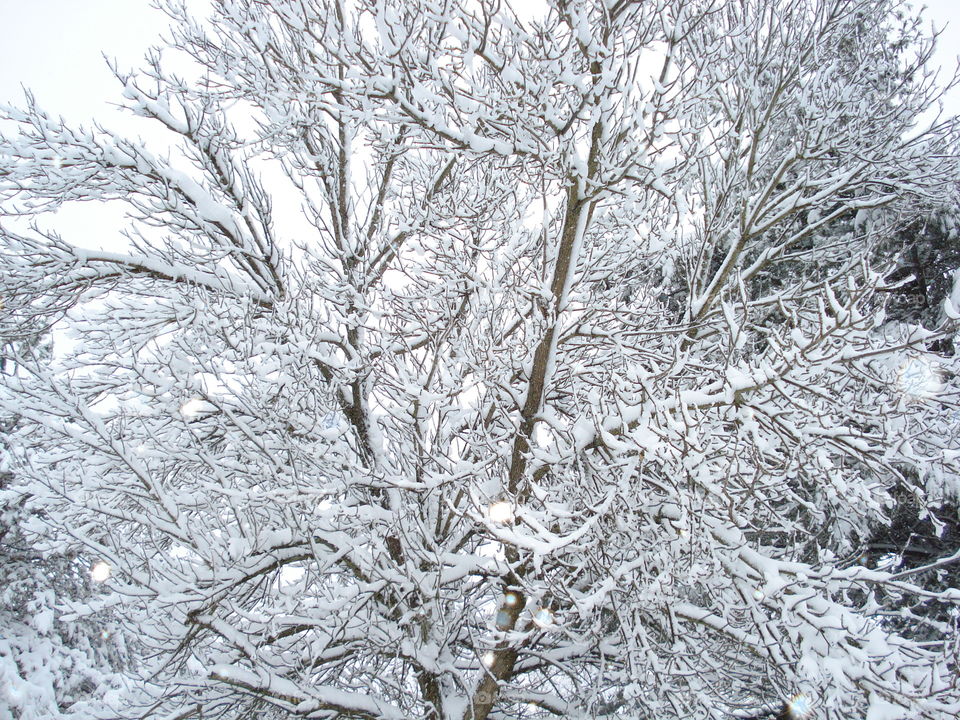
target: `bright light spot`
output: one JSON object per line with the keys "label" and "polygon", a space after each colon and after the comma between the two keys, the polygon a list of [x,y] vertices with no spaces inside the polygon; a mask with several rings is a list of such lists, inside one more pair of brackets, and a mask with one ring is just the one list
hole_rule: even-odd
{"label": "bright light spot", "polygon": [[281,584],[288,584],[298,582],[305,574],[305,568],[294,566],[286,566],[281,568],[278,577],[278,582]]}
{"label": "bright light spot", "polygon": [[753,592],[753,596],[755,600],[759,601],[763,600],[765,596],[763,592],[758,589]]}
{"label": "bright light spot", "polygon": [[787,704],[787,709],[790,717],[799,720],[808,716],[812,710],[812,702],[810,698],[802,693],[799,693],[791,697]]}
{"label": "bright light spot", "polygon": [[111,568],[105,561],[99,561],[92,566],[90,573],[92,580],[96,582],[104,582],[111,576]]}
{"label": "bright light spot", "polygon": [[487,667],[492,666],[495,660],[495,654],[491,651],[487,651],[489,652],[485,653],[482,659],[483,664]]}
{"label": "bright light spot", "polygon": [[105,630],[101,632],[101,639],[105,640],[109,639],[110,635],[110,631]]}
{"label": "bright light spot", "polygon": [[529,22],[540,19],[549,11],[549,4],[543,0],[524,0],[526,2],[518,3],[514,11],[519,18],[525,22]]}
{"label": "bright light spot", "polygon": [[554,622],[554,614],[549,608],[541,608],[533,615],[533,620],[535,624],[542,628],[546,628],[552,626]]}
{"label": "bright light spot", "polygon": [[178,559],[182,559],[189,558],[192,554],[190,550],[183,546],[178,545],[174,545],[169,549],[169,553],[171,557]]}
{"label": "bright light spot", "polygon": [[507,592],[504,599],[504,604],[507,606],[513,606],[517,605],[520,600],[520,596],[514,592]]}
{"label": "bright light spot", "polygon": [[180,408],[180,413],[187,419],[191,419],[195,418],[210,407],[208,403],[200,399],[194,398],[184,403]]}
{"label": "bright light spot", "polygon": [[58,168],[62,168],[64,160],[61,156],[56,156],[53,160],[53,165]]}
{"label": "bright light spot", "polygon": [[912,401],[920,401],[929,399],[943,390],[944,385],[941,370],[937,365],[922,358],[914,358],[902,364],[897,377],[897,384],[899,391]]}
{"label": "bright light spot", "polygon": [[533,431],[533,440],[540,448],[549,448],[553,443],[553,432],[541,423],[536,425]]}
{"label": "bright light spot", "polygon": [[489,506],[487,511],[488,517],[492,522],[502,524],[512,523],[514,519],[513,508],[511,504],[505,501],[498,501],[493,503]]}

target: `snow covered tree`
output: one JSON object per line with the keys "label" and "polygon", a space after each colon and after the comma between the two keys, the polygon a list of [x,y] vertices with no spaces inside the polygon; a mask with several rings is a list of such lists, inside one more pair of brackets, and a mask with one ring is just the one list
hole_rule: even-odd
{"label": "snow covered tree", "polygon": [[[946,211],[919,218],[898,236],[899,265],[887,279],[891,286],[891,298],[887,305],[889,316],[935,328],[943,319],[943,301],[952,293],[954,273],[960,268],[960,250],[957,242],[960,237],[960,196]],[[947,351],[949,339],[940,343]]]}
{"label": "snow covered tree", "polygon": [[93,600],[92,582],[75,552],[45,555],[38,551],[36,532],[24,532],[30,519],[29,499],[17,491],[12,473],[0,473],[0,718],[20,720],[86,720],[123,697],[127,681],[122,673],[127,657],[127,650],[117,619],[102,611],[96,617],[72,618],[68,607]]}
{"label": "snow covered tree", "polygon": [[[70,718],[88,718],[118,697],[125,682],[121,671],[126,657],[125,646],[116,619],[102,612],[96,617],[65,622],[69,605],[93,599],[92,583],[76,551],[46,555],[39,548],[46,529],[33,512],[32,496],[20,486],[14,473],[5,440],[16,420],[8,416],[0,420],[0,718],[22,720],[66,720]],[[30,349],[36,354],[37,341],[13,343],[21,354]],[[0,357],[3,372],[16,372],[5,352]]]}
{"label": "snow covered tree", "polygon": [[[955,497],[932,497],[921,503],[911,492],[910,485],[894,491],[889,523],[879,522],[862,549],[864,562],[902,571],[913,571],[913,581],[929,591],[960,587],[960,562],[943,563],[939,562],[960,552],[960,510]],[[944,301],[951,295],[954,277],[960,267],[960,254],[957,250],[957,213],[960,208],[960,200],[956,199],[945,211],[919,217],[910,225],[891,239],[891,245],[896,245],[897,267],[885,280],[891,285],[884,290],[890,293],[886,308],[888,318],[934,330],[945,320]],[[900,383],[909,394],[913,385],[921,396],[937,390],[941,384],[943,371],[937,360],[927,364],[914,362],[907,363],[901,371]],[[921,615],[949,620],[953,608],[926,603],[924,597],[904,597]],[[947,336],[930,341],[928,348],[947,358],[954,354],[953,337]],[[901,621],[904,632],[928,633],[925,625],[908,618]],[[960,429],[960,413],[953,412],[942,432],[956,434]]]}
{"label": "snow covered tree", "polygon": [[[960,712],[958,590],[914,583],[927,566],[895,571],[863,565],[859,549],[902,496],[923,507],[957,495],[956,360],[928,349],[957,329],[960,289],[949,293],[940,326],[925,329],[884,315],[895,266],[887,240],[917,216],[943,204],[958,177],[957,123],[917,120],[941,92],[924,70],[931,46],[898,0],[590,0],[523,10],[490,0],[217,0],[205,21],[170,0],[174,48],[192,64],[175,76],[156,52],[142,74],[117,73],[129,108],[166,133],[160,150],[108,130],[69,127],[34,103],[8,109],[0,153],[0,195],[9,220],[2,231],[3,332],[50,326],[59,348],[50,365],[29,364],[5,382],[0,402],[22,418],[17,455],[50,524],[110,567],[112,596],[145,645],[140,695],[128,698],[130,715],[163,718],[748,718],[774,714],[828,718],[952,718]],[[127,231],[101,248],[82,248],[45,226],[22,227],[74,200],[125,204]]]}

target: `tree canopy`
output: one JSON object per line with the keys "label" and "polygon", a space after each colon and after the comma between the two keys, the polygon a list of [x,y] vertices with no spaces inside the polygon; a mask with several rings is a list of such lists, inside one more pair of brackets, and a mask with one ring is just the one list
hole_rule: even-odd
{"label": "tree canopy", "polygon": [[[960,287],[940,277],[941,304],[920,317],[888,312],[892,297],[915,278],[893,239],[924,218],[949,214],[957,201],[958,122],[928,113],[943,92],[926,69],[932,43],[899,0],[553,0],[536,9],[489,0],[214,0],[208,19],[166,0],[178,75],[156,51],[139,74],[116,70],[127,109],[156,126],[166,143],[65,124],[34,101],[5,109],[0,142],[2,337],[53,336],[54,356],[41,360],[7,346],[17,371],[3,377],[0,406],[16,416],[14,470],[62,548],[81,549],[110,571],[99,606],[113,606],[144,650],[120,713],[148,718],[338,718],[456,720],[524,718],[761,718],[782,711],[792,717],[943,720],[960,715],[958,590],[935,580],[960,551],[934,552],[908,567],[895,567],[864,545],[908,504],[920,517],[957,501],[960,442],[950,423],[959,410],[953,337],[960,317]],[[122,204],[128,219],[124,235],[84,248],[43,222],[66,202]]]}

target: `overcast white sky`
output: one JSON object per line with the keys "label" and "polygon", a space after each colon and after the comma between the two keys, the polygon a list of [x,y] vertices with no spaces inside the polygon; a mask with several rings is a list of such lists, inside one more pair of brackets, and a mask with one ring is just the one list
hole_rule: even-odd
{"label": "overcast white sky", "polygon": [[167,26],[165,16],[150,8],[147,0],[0,0],[0,102],[19,102],[22,97],[21,84],[32,88],[43,106],[53,112],[85,120],[100,113],[108,100],[117,101],[119,88],[105,64],[101,52],[106,52],[128,66],[138,65],[145,47],[159,39],[159,31]]}

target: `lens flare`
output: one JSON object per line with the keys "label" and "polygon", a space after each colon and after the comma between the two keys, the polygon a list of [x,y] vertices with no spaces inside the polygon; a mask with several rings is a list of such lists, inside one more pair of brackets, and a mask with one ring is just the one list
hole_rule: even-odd
{"label": "lens flare", "polygon": [[554,623],[554,614],[549,608],[541,608],[533,615],[533,621],[538,627],[543,628],[551,627]]}
{"label": "lens flare", "polygon": [[182,404],[180,408],[180,412],[183,417],[188,420],[196,418],[205,411],[209,410],[209,404],[198,398],[193,398]]}
{"label": "lens flare", "polygon": [[96,582],[104,582],[111,576],[111,568],[105,561],[99,561],[92,566],[90,573],[92,580]]}
{"label": "lens flare", "polygon": [[944,387],[942,371],[936,364],[921,358],[912,358],[903,364],[897,374],[897,386],[900,392],[910,401],[921,401],[930,399],[942,391]]}
{"label": "lens flare", "polygon": [[795,720],[802,720],[810,715],[812,710],[812,701],[808,696],[802,693],[798,693],[793,696],[787,701],[786,706],[788,711],[789,717]]}
{"label": "lens flare", "polygon": [[488,507],[487,512],[488,517],[492,522],[500,524],[507,524],[513,522],[514,518],[513,508],[511,504],[505,501],[498,501],[493,503]]}

